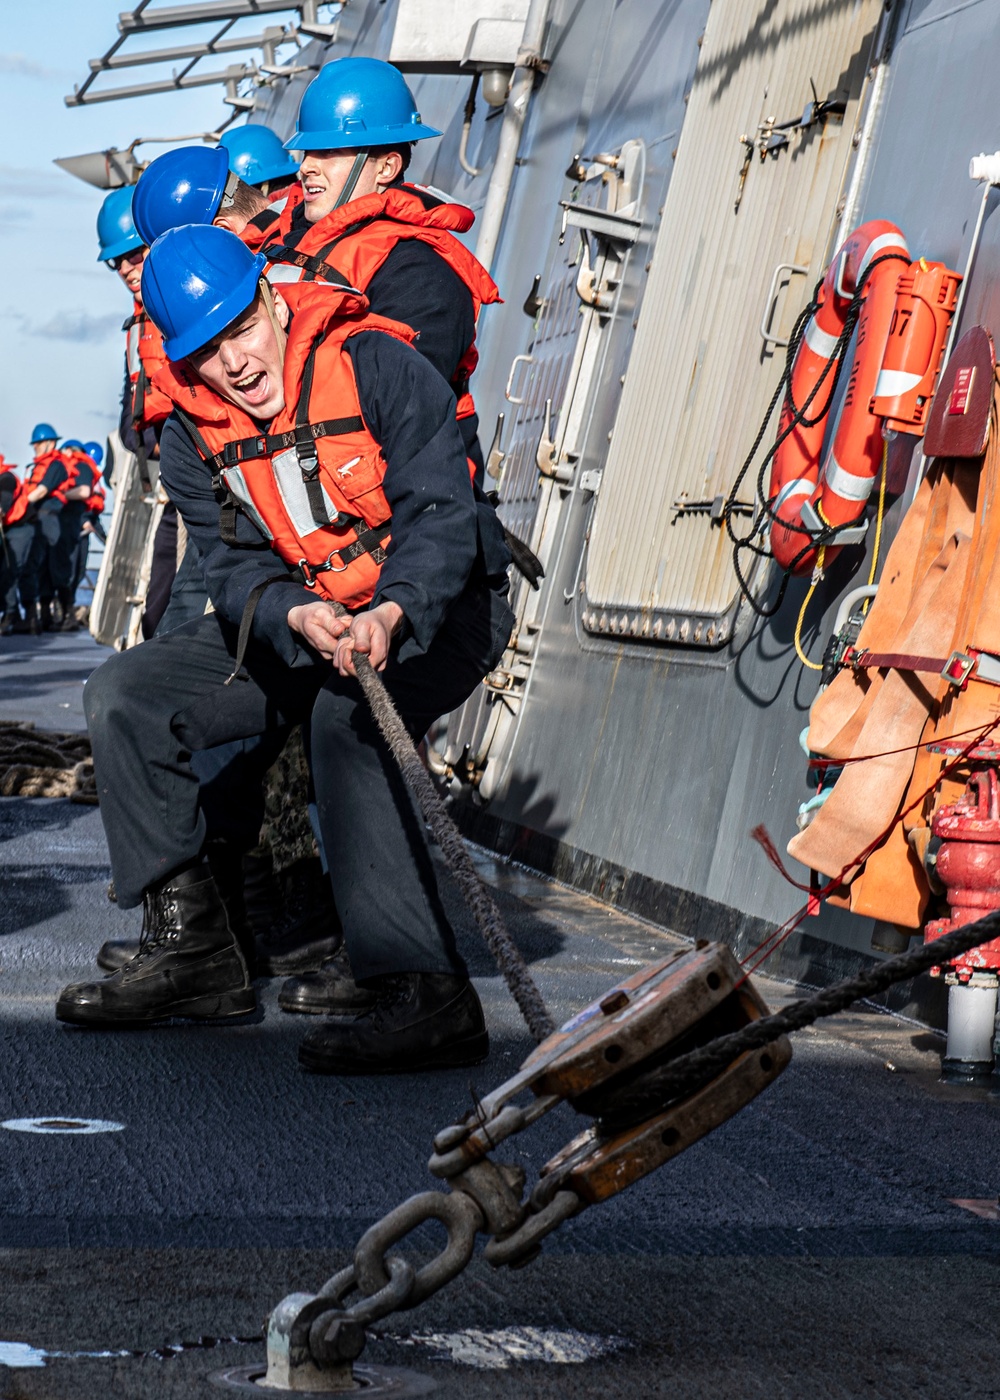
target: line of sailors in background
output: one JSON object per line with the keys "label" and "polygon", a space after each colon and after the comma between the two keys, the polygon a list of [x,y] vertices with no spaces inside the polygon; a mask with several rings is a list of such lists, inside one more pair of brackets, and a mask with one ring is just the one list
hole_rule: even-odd
{"label": "line of sailors in background", "polygon": [[75,597],[86,571],[91,535],[104,539],[101,516],[107,502],[100,471],[104,452],[97,442],[62,441],[50,423],[38,423],[29,438],[34,460],[22,475],[0,455],[0,635],[19,633],[38,635],[45,631],[77,631],[82,624],[75,610]]}
{"label": "line of sailors in background", "polygon": [[[50,424],[40,423],[30,436],[34,462],[22,477],[0,456],[0,634],[77,630],[82,624],[75,608],[75,594],[85,574],[90,535],[104,536],[100,518],[107,502],[101,476],[103,450],[97,442],[62,441]],[[147,247],[132,221],[133,186],[113,190],[104,201],[98,219],[99,259],[118,275],[133,297],[133,311],[122,326],[126,334],[125,371],[119,430],[124,448],[136,455],[143,488],[155,492],[160,431],[174,405],[152,384],[153,375],[166,363],[159,333],[145,314],[139,289]],[[221,181],[217,197],[201,180],[200,196],[229,209],[236,191],[236,211],[218,221],[242,234],[252,214],[260,219],[247,241],[260,241],[269,225],[302,199],[297,166],[274,132],[260,124],[249,124],[223,134],[218,149],[198,148],[194,154],[211,161],[209,183]],[[142,623],[143,637],[178,626],[204,612],[207,598],[197,552],[182,538],[174,505],[166,501],[156,537]],[[169,155],[191,158],[191,149]]]}

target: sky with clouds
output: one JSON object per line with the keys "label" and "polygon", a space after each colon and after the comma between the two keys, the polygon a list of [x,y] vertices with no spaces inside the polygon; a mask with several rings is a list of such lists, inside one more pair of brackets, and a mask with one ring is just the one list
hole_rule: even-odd
{"label": "sky with clouds", "polygon": [[[104,194],[54,166],[54,158],[128,145],[135,138],[200,132],[213,129],[229,115],[221,85],[67,109],[62,98],[87,76],[89,59],[105,52],[115,39],[123,0],[0,0],[0,202],[0,250],[6,275],[0,293],[0,453],[22,465],[29,457],[27,441],[35,421],[51,421],[62,436],[102,439],[117,419],[123,352],[122,320],[132,311],[124,285],[98,259],[95,220]],[[129,39],[127,49],[156,48],[209,36],[218,26],[200,26]],[[128,69],[98,78],[101,89],[169,76],[171,65]],[[261,19],[243,21],[230,33],[256,33],[263,27]],[[289,22],[292,12],[265,17],[268,24]],[[208,59],[213,70],[241,58],[229,54],[223,61]],[[149,145],[144,154],[153,155],[165,148]]]}

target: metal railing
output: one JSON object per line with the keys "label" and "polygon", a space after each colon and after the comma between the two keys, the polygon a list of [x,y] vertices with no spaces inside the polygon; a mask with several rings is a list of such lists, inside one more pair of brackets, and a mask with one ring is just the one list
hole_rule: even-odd
{"label": "metal railing", "polygon": [[[303,39],[322,38],[332,43],[337,33],[336,19],[347,0],[200,0],[196,3],[150,8],[150,0],[141,0],[134,8],[119,15],[118,37],[102,56],[89,60],[89,75],[63,101],[72,107],[221,83],[227,87],[225,101],[238,109],[252,107],[253,101],[238,91],[245,80],[260,85],[307,70],[303,66],[277,60],[277,48],[290,44],[300,47]],[[158,49],[120,52],[133,35],[208,23],[221,22],[221,28],[208,40]],[[116,88],[92,90],[100,73],[176,60],[184,62],[170,77]],[[229,35],[239,19],[291,10],[299,15],[298,23],[267,27],[261,33]],[[262,60],[230,64],[227,68],[207,71],[196,68],[205,57],[254,49],[261,50]],[[319,10],[333,11],[333,22],[321,22]]]}

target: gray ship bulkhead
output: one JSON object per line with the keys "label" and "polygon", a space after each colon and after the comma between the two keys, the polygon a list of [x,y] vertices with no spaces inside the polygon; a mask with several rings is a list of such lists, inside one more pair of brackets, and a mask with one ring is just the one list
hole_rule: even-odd
{"label": "gray ship bulkhead", "polygon": [[[529,681],[503,759],[503,775],[489,804],[462,803],[467,829],[484,841],[684,932],[724,937],[746,949],[796,911],[803,898],[767,862],[748,834],[762,820],[781,849],[794,830],[795,809],[809,794],[799,740],[818,681],[796,660],[791,636],[807,580],[793,581],[779,615],[762,626],[742,608],[728,645],[714,651],[674,644],[626,642],[590,635],[581,624],[580,586],[595,498],[580,486],[582,473],[603,468],[653,256],[682,266],[684,249],[659,246],[656,237],[710,6],[702,0],[656,3],[553,0],[545,52],[552,69],[536,88],[493,271],[506,302],[483,313],[475,390],[486,447],[498,412],[514,413],[504,394],[513,358],[530,352],[536,327],[521,307],[538,273],[543,293],[566,255],[559,242],[561,207],[574,188],[565,171],[573,158],[644,142],[646,161],[639,234],[602,335],[600,371],[588,400],[581,459],[546,540],[548,572],[537,608]],[[1000,14],[988,1],[910,0],[888,15],[877,85],[868,74],[866,125],[842,179],[853,226],[871,217],[898,222],[916,253],[963,268],[982,191],[967,176],[969,156],[998,145],[990,93],[1000,57]],[[468,147],[480,175],[468,177],[457,164],[466,78],[410,74],[426,119],[446,131],[443,141],[417,148],[411,173],[481,210],[502,118],[479,104]],[[806,981],[822,981],[869,952],[872,922],[826,908],[783,948],[777,967]],[[1000,225],[992,196],[961,322],[1000,328]],[[820,655],[843,592],[867,578],[868,556],[857,548],[843,553],[813,598],[806,638],[813,657]],[[345,8],[336,51],[388,55],[396,7],[393,3]],[[263,115],[281,129],[291,126],[300,90],[292,83]],[[781,353],[732,370],[777,382]],[[772,262],[742,269],[764,295]],[[802,28],[821,21],[825,5],[797,6]],[[890,539],[906,503],[898,497],[886,519]],[[796,312],[812,288],[800,283],[794,288]],[[749,54],[731,53],[732,81]],[[728,463],[728,482],[735,477],[742,451]],[[650,542],[639,535],[624,545],[638,550]],[[822,230],[829,254],[837,228]],[[733,131],[734,169],[739,165],[738,132]],[[648,403],[651,424],[661,406]]]}

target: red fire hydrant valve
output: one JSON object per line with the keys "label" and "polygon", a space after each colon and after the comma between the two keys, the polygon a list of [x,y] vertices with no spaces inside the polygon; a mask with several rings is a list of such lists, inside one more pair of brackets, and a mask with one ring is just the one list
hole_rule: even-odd
{"label": "red fire hydrant valve", "polygon": [[[963,796],[952,805],[941,808],[934,817],[931,833],[942,840],[936,862],[937,873],[946,888],[951,918],[929,922],[925,929],[925,942],[929,942],[1000,909],[1000,785],[996,768],[973,773]],[[972,973],[1000,970],[1000,942],[999,938],[981,945],[965,954],[950,967],[960,982],[967,981]]]}

